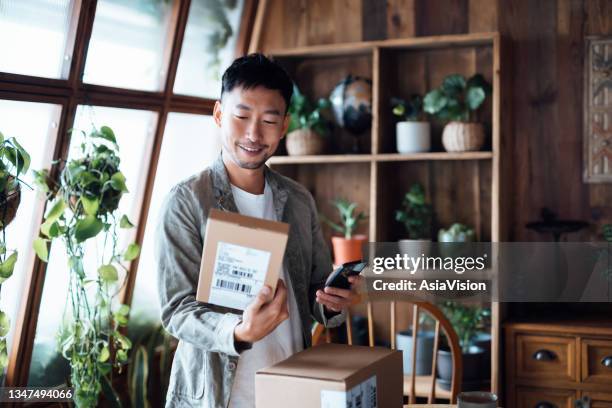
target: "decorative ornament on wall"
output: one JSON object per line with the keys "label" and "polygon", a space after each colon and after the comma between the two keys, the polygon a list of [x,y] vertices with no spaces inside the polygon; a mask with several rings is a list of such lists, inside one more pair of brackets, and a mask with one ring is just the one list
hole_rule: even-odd
{"label": "decorative ornament on wall", "polygon": [[584,105],[584,182],[612,182],[612,37],[587,37],[586,44]]}

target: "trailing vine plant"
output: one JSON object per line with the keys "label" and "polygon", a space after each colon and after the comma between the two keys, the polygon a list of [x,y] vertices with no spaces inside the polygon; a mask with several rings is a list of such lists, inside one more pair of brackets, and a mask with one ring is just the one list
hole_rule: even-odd
{"label": "trailing vine plant", "polygon": [[[8,254],[7,249],[5,231],[6,226],[13,220],[20,202],[21,184],[28,185],[19,177],[27,172],[30,164],[30,156],[14,137],[6,138],[0,132],[0,227],[1,231],[0,238],[0,288],[5,281],[12,276],[19,255],[16,250]],[[0,310],[0,375],[8,365],[7,338],[10,326],[10,319],[4,311]]]}
{"label": "trailing vine plant", "polygon": [[[119,216],[117,209],[123,194],[127,193],[126,180],[120,169],[119,147],[112,129],[103,125],[99,130],[94,127],[89,134],[82,133],[84,139],[80,146],[79,156],[63,162],[58,184],[49,179],[48,170],[35,172],[37,184],[47,195],[49,209],[40,228],[41,236],[34,241],[34,248],[39,258],[47,263],[49,242],[58,239],[65,245],[69,271],[69,290],[63,323],[58,334],[58,346],[61,353],[69,362],[71,369],[71,384],[75,389],[75,401],[78,407],[96,406],[100,392],[111,390],[113,367],[120,370],[128,358],[131,342],[119,329],[128,323],[129,306],[116,302],[116,297],[125,281],[128,270],[123,263],[135,260],[141,248],[133,242],[125,248],[120,248],[118,229],[134,228],[126,215]],[[84,259],[96,258],[95,271]]]}

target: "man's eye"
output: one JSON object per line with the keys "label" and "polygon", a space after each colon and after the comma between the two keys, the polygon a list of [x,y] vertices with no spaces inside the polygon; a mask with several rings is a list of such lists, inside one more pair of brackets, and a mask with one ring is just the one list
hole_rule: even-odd
{"label": "man's eye", "polygon": [[235,115],[235,117],[242,120],[247,119],[247,117],[245,116]]}
{"label": "man's eye", "polygon": [[278,122],[274,121],[264,120],[264,123],[269,124],[275,124]]}

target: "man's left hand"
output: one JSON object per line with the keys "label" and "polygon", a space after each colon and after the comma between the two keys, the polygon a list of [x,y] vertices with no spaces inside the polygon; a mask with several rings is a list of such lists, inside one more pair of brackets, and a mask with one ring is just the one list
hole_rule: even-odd
{"label": "man's left hand", "polygon": [[316,295],[316,301],[325,306],[326,310],[332,312],[340,312],[353,304],[358,303],[360,297],[358,293],[358,289],[361,285],[363,281],[363,277],[359,275],[355,276],[349,276],[348,279],[351,284],[351,289],[343,289],[332,287],[326,287],[322,290],[317,290]]}

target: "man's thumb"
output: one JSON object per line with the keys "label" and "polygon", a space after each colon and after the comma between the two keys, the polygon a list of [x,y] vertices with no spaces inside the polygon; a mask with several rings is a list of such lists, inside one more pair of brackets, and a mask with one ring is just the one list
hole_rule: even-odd
{"label": "man's thumb", "polygon": [[255,298],[252,304],[254,308],[259,308],[269,301],[272,291],[270,287],[268,285],[264,285]]}

